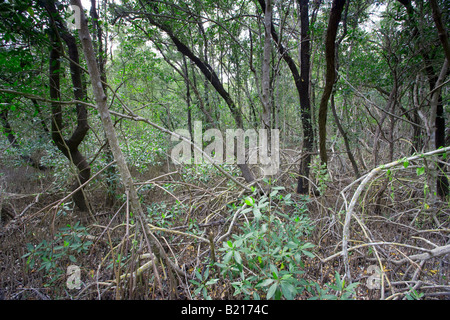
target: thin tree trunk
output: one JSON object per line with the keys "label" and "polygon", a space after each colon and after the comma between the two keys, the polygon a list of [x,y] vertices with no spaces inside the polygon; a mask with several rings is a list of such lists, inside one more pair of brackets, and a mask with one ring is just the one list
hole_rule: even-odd
{"label": "thin tree trunk", "polygon": [[[191,139],[192,142],[194,137],[193,132],[192,119],[191,104],[190,89],[189,80],[189,75],[185,56],[183,56],[183,61],[185,77],[186,91],[186,95],[187,113],[187,117],[188,129]],[[192,145],[191,146],[191,154],[195,153],[194,152],[194,149]]]}
{"label": "thin tree trunk", "polygon": [[433,18],[435,22],[436,27],[438,31],[439,38],[442,44],[445,54],[446,58],[449,62],[450,64],[450,45],[448,37],[447,31],[442,21],[442,15],[436,0],[430,0],[430,2],[433,14]]}
{"label": "thin tree trunk", "polygon": [[383,125],[389,113],[392,113],[394,106],[396,102],[398,90],[397,84],[397,80],[395,78],[394,82],[393,87],[391,91],[385,108],[386,112],[383,112],[376,131],[373,146],[373,150],[374,166],[377,166],[379,162],[379,140],[381,136],[382,134],[383,136]]}
{"label": "thin tree trunk", "polygon": [[[71,0],[71,4],[75,5],[81,8],[80,26],[79,34],[84,51],[84,55],[88,66],[92,87],[102,124],[120,173],[122,182],[129,197],[131,209],[137,218],[141,226],[150,255],[153,255],[152,244],[156,247],[161,258],[164,258],[168,265],[179,274],[184,274],[167,256],[164,250],[158,242],[153,234],[149,229],[145,217],[132,177],[119,144],[118,140],[110,114],[107,103],[107,99],[101,82],[101,78],[96,61],[91,38],[87,24],[86,18],[82,9],[83,8],[80,0]],[[155,262],[152,268],[163,299],[164,297],[163,286]]]}
{"label": "thin tree trunk", "polygon": [[[432,96],[430,116],[428,123],[426,123],[427,132],[430,140],[429,142],[434,142],[434,148],[445,146],[445,117],[441,94],[441,90],[439,81],[443,81],[446,76],[450,61],[450,45],[447,32],[443,24],[440,10],[436,0],[430,0],[432,12],[439,38],[443,47],[446,58],[439,77],[435,73],[430,59],[424,48],[421,47],[422,55],[424,59],[425,67],[429,82],[431,92],[433,92]],[[437,165],[438,173],[436,184],[437,186],[437,194],[443,199],[447,197],[450,191],[448,178],[446,174],[446,166],[441,163]],[[416,34],[420,32],[413,20],[414,10],[410,0],[397,0],[405,6],[410,17],[413,33]]]}
{"label": "thin tree trunk", "polygon": [[348,137],[346,132],[342,126],[340,122],[340,120],[337,114],[335,104],[334,98],[334,94],[332,94],[331,99],[331,109],[337,126],[339,131],[343,137],[346,150],[346,152],[354,170],[355,178],[359,178],[360,176],[359,170],[355,159],[351,150]]}
{"label": "thin tree trunk", "polygon": [[[447,66],[450,62],[450,45],[447,32],[442,21],[442,15],[436,0],[429,0],[432,8],[433,16],[440,40],[444,50],[447,62]],[[436,129],[435,136],[435,149],[446,146],[445,131],[446,127],[445,120],[445,114],[440,89],[438,89],[439,95],[436,110],[436,116],[435,125]],[[440,162],[438,164],[437,191],[438,195],[444,200],[449,195],[449,182],[446,173],[446,166]]]}
{"label": "thin tree trunk", "polygon": [[[93,23],[94,31],[94,43],[97,44],[95,49],[97,57],[97,61],[99,68],[101,80],[102,80],[104,84],[107,82],[106,75],[105,67],[106,63],[106,57],[105,52],[103,48],[103,30],[99,22],[99,18],[96,7],[96,0],[91,0],[91,6],[90,13]],[[105,172],[107,189],[105,202],[106,206],[111,207],[114,205],[116,199],[117,181],[116,165],[112,165],[107,168]],[[106,162],[109,163],[114,159],[108,140],[106,139],[104,151],[104,154]],[[106,95],[105,84],[103,86]]]}
{"label": "thin tree trunk", "polygon": [[301,112],[301,117],[303,125],[303,144],[302,151],[306,154],[305,158],[301,161],[300,168],[300,174],[297,185],[297,193],[304,194],[308,193],[309,187],[308,188],[309,182],[307,179],[309,175],[309,169],[311,160],[314,142],[314,134],[312,125],[311,114],[310,89],[310,72],[311,68],[310,57],[310,50],[309,7],[309,0],[299,0],[300,8],[301,35],[300,56],[300,63],[301,81],[299,81],[298,88],[300,98]]}
{"label": "thin tree trunk", "polygon": [[329,98],[332,92],[336,77],[335,66],[335,44],[338,27],[345,2],[345,0],[333,0],[326,36],[325,44],[326,64],[326,81],[324,91],[320,102],[319,111],[319,118],[318,122],[319,132],[319,143],[321,163],[327,165],[328,159],[326,145],[326,128],[328,104]]}
{"label": "thin tree trunk", "polygon": [[270,82],[270,78],[271,46],[271,42],[272,12],[272,0],[267,0],[265,5],[264,26],[265,33],[263,54],[262,71],[262,77],[261,81],[262,87],[262,102],[263,108],[262,117],[262,127],[265,129],[271,129],[271,105]]}
{"label": "thin tree trunk", "polygon": [[[431,101],[431,108],[430,125],[432,133],[431,137],[434,141],[435,150],[445,146],[445,122],[443,101],[440,87],[444,80],[449,68],[449,61],[445,59],[441,72],[434,85],[434,92]],[[437,171],[436,188],[438,196],[445,200],[449,193],[449,183],[446,171],[446,166],[441,162],[437,162]]]}

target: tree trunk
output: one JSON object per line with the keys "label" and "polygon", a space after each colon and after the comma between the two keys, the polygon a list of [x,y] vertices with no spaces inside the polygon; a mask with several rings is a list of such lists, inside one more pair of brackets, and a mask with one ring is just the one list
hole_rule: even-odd
{"label": "tree trunk", "polygon": [[[445,117],[440,86],[446,76],[450,61],[450,45],[447,32],[443,24],[440,10],[436,0],[430,0],[433,17],[441,44],[446,58],[439,77],[435,74],[431,59],[423,48],[421,49],[424,60],[425,68],[428,77],[430,88],[430,92],[433,92],[431,102],[430,121],[426,124],[427,132],[429,136],[430,142],[434,142],[434,148],[439,148],[445,146]],[[450,191],[448,178],[446,174],[446,166],[438,162],[437,168],[439,172],[436,181],[437,193],[443,200],[447,197]],[[397,0],[405,6],[410,17],[413,33],[419,33],[420,31],[413,19],[414,10],[410,0]]]}
{"label": "tree trunk", "polygon": [[321,163],[327,165],[328,160],[326,145],[326,127],[328,103],[335,81],[336,76],[335,67],[335,43],[338,27],[345,2],[345,0],[333,0],[326,36],[325,44],[326,64],[326,81],[324,91],[320,102],[319,111],[319,118],[318,122],[319,132],[319,144]]}
{"label": "tree trunk", "polygon": [[352,165],[356,179],[360,177],[360,175],[358,167],[355,159],[352,152],[351,151],[349,140],[346,132],[342,126],[340,122],[340,120],[337,114],[335,104],[334,98],[334,94],[332,94],[331,99],[331,109],[337,126],[339,131],[343,137],[347,155]]}
{"label": "tree trunk", "polygon": [[445,54],[446,58],[449,62],[450,64],[450,43],[448,37],[447,31],[443,23],[442,19],[442,15],[436,0],[430,0],[430,4],[432,9],[433,14],[433,18],[435,22],[436,27],[438,31],[439,38],[442,44]]}
{"label": "tree trunk", "polygon": [[[186,94],[187,114],[187,119],[188,129],[191,139],[192,142],[194,137],[193,131],[192,118],[191,106],[190,87],[189,81],[189,76],[186,59],[184,55],[183,58],[183,62],[185,79],[186,89]],[[194,148],[192,144],[191,147],[191,154],[194,154]]]}
{"label": "tree trunk", "polygon": [[[106,84],[106,74],[105,69],[106,61],[106,57],[105,53],[103,49],[103,30],[99,23],[99,17],[97,11],[96,4],[96,0],[91,0],[90,16],[91,16],[94,29],[94,44],[96,44],[95,49],[101,80]],[[115,165],[110,165],[105,172],[107,189],[105,203],[106,206],[111,207],[114,205],[116,199],[117,181],[117,174]],[[108,140],[106,139],[104,150],[105,159],[109,164],[114,159]],[[105,86],[103,86],[105,92],[106,94]]]}
{"label": "tree trunk", "polygon": [[[67,46],[70,60],[70,67],[74,98],[80,101],[86,100],[86,91],[82,82],[81,69],[79,65],[79,55],[77,45],[74,37],[70,34],[58,12],[53,1],[44,1],[44,5],[50,16],[52,27],[52,47],[50,57],[50,95],[53,100],[60,100],[60,71],[61,45],[59,37],[63,39]],[[77,167],[79,173],[76,181],[73,187],[73,191],[90,178],[90,166],[78,148],[89,130],[89,126],[87,120],[87,110],[85,105],[81,104],[76,104],[77,119],[77,126],[69,139],[64,139],[62,132],[63,127],[61,106],[57,103],[52,103],[52,138],[57,147],[66,157],[72,163]],[[73,198],[74,202],[79,209],[83,211],[88,211],[88,205],[82,189],[74,193]]]}
{"label": "tree trunk", "polygon": [[[433,92],[431,100],[431,113],[429,126],[431,129],[431,139],[434,140],[434,148],[438,149],[445,146],[445,125],[444,108],[442,99],[441,86],[449,69],[449,61],[445,60],[439,76],[432,79],[430,79],[432,84]],[[446,167],[444,163],[438,161],[437,166],[436,192],[441,199],[445,200],[449,193],[449,183],[446,171]]]}
{"label": "tree trunk", "polygon": [[[440,10],[436,0],[429,0],[432,8],[433,16],[438,32],[439,38],[441,42],[446,56],[447,64],[450,63],[450,45],[447,32],[442,21],[441,11]],[[446,146],[445,131],[446,127],[444,109],[441,95],[439,91],[438,103],[436,109],[436,117],[435,124],[436,128],[435,137],[435,149]],[[437,191],[438,195],[444,200],[449,195],[449,182],[446,173],[446,166],[440,162],[438,164]],[[442,161],[442,156],[440,156]]]}
{"label": "tree trunk", "polygon": [[[129,197],[131,210],[136,216],[140,222],[142,228],[147,242],[150,253],[152,255],[151,245],[147,236],[152,234],[143,220],[144,215],[133,180],[120,147],[119,143],[110,114],[107,104],[107,99],[101,82],[101,78],[93,48],[92,42],[80,0],[72,0],[71,3],[81,8],[81,26],[79,33],[86,59],[91,80],[94,95],[101,120],[114,157],[117,163],[120,174],[126,191],[125,192]],[[161,291],[162,285],[156,269],[156,264],[153,264],[154,272]]]}
{"label": "tree trunk", "polygon": [[[309,170],[314,139],[311,117],[309,86],[310,70],[310,44],[309,31],[308,0],[299,0],[300,5],[301,23],[301,58],[300,74],[296,64],[282,44],[274,27],[273,22],[271,24],[271,33],[279,54],[284,60],[288,66],[294,79],[297,91],[299,95],[301,112],[300,114],[303,130],[303,140],[302,151],[305,155],[300,162],[299,177],[297,188],[297,192],[301,194],[308,194],[309,186]],[[263,11],[266,12],[266,4],[264,0],[258,0]]]}
{"label": "tree trunk", "polygon": [[309,0],[299,0],[300,8],[301,37],[300,54],[300,64],[301,80],[298,84],[298,89],[300,98],[301,112],[301,116],[304,134],[303,135],[303,144],[302,151],[306,154],[300,165],[300,176],[297,185],[297,192],[301,194],[308,194],[309,182],[306,178],[308,178],[311,159],[311,154],[313,150],[314,138],[311,117],[310,92],[309,88],[310,82],[310,47],[309,24]]}
{"label": "tree trunk", "polygon": [[[101,82],[101,78],[96,61],[91,38],[80,0],[71,0],[71,3],[81,8],[80,27],[79,34],[84,51],[84,55],[87,63],[94,95],[102,124],[120,173],[122,182],[125,188],[125,192],[129,196],[131,209],[139,221],[150,254],[153,255],[153,251],[152,246],[157,247],[159,255],[155,259],[164,258],[168,265],[179,274],[183,274],[183,271],[172,261],[168,257],[161,245],[155,240],[156,238],[148,227],[142,207],[130,172],[120,147],[119,143],[110,114],[107,103],[107,97],[105,93]],[[163,298],[164,298],[163,286],[155,262],[153,268],[154,274]],[[175,288],[170,289],[175,291]]]}
{"label": "tree trunk", "polygon": [[267,0],[265,7],[264,24],[264,28],[265,32],[263,53],[262,72],[262,77],[261,81],[262,89],[262,100],[263,110],[261,118],[262,122],[262,128],[267,129],[271,129],[271,109],[270,78],[270,74],[271,50],[271,42],[272,12],[272,0]]}

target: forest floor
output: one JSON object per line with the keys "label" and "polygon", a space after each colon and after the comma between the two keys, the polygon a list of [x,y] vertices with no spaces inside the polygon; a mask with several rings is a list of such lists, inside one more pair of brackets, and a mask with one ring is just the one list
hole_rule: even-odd
{"label": "forest floor", "polygon": [[[157,286],[153,268],[145,268],[145,260],[134,259],[132,254],[141,255],[146,253],[145,241],[135,236],[136,218],[127,211],[125,197],[117,190],[118,197],[114,206],[106,205],[107,199],[101,179],[94,180],[87,190],[92,211],[88,213],[75,210],[69,199],[61,201],[69,192],[49,190],[54,177],[54,172],[41,172],[29,167],[10,168],[2,167],[2,193],[0,203],[2,224],[0,228],[0,298],[7,299],[202,299],[206,296],[213,299],[242,299],[246,293],[236,294],[236,287],[223,275],[212,271],[209,279],[218,278],[207,285],[206,291],[198,290],[193,280],[199,283],[212,258],[210,245],[197,240],[211,235],[223,243],[216,242],[216,262],[225,259],[220,247],[235,234],[241,234],[250,213],[237,216],[236,222],[230,218],[242,205],[245,194],[231,185],[225,178],[211,173],[209,180],[194,179],[191,172],[153,170],[140,176],[139,181],[154,179],[152,184],[141,189],[140,194],[143,205],[147,210],[150,223],[160,228],[154,232],[167,252],[185,273],[183,278],[178,275],[177,292],[169,292],[171,277],[161,259],[157,265],[163,290]],[[295,194],[295,178],[289,173],[280,178],[271,186],[290,197],[290,206],[274,200],[269,204],[287,216],[297,214],[308,219],[310,231],[301,236],[303,243],[312,243],[311,253],[302,256],[300,277],[308,283],[307,289],[297,292],[295,299],[325,298],[382,299],[450,299],[449,236],[450,204],[435,199],[433,203],[425,203],[423,192],[424,181],[405,171],[376,179],[367,187],[358,203],[357,218],[351,221],[349,248],[349,265],[352,281],[358,283],[347,297],[345,288],[334,287],[346,273],[342,250],[346,204],[357,186],[345,190],[355,179],[350,176],[337,174],[343,170],[336,164],[330,168],[331,178],[321,180],[324,191],[320,196]],[[69,288],[69,265],[80,266],[81,287]],[[137,276],[135,282],[125,280],[118,288],[116,280],[137,271],[142,267],[144,271]],[[264,299],[269,292],[260,289],[260,297]],[[282,271],[285,266],[282,261],[276,265]],[[257,273],[257,269],[247,270],[249,275]],[[375,270],[379,270],[383,267],[382,278]],[[282,216],[276,218],[285,223]]]}

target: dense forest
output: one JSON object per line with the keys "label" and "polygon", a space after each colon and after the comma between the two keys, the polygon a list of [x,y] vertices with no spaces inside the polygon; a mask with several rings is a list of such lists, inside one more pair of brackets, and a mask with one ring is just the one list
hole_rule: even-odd
{"label": "dense forest", "polygon": [[0,5],[0,298],[12,300],[96,299],[203,300],[302,300],[317,299],[444,300],[450,298],[450,204],[447,153],[450,149],[450,65],[450,2],[443,0],[285,0],[118,0],[5,0]]}

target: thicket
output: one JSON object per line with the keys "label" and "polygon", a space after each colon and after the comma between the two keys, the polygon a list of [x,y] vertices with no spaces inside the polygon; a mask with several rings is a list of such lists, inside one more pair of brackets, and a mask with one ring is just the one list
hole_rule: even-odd
{"label": "thicket", "polygon": [[[154,1],[92,2],[83,29],[69,29],[68,2],[43,1],[0,3],[0,105],[1,109],[0,170],[0,296],[12,299],[449,299],[449,265],[448,130],[448,82],[450,51],[447,34],[450,10],[447,1]],[[170,134],[181,128],[193,133],[195,121],[203,121],[203,129],[280,129],[280,167],[276,175],[264,176],[261,164],[175,164],[170,157],[172,148],[178,143]],[[108,132],[97,94],[104,93],[112,127]],[[95,60],[90,59],[83,32],[90,32]],[[96,84],[90,63],[95,61],[101,81]],[[204,150],[210,142],[204,141],[198,148]],[[117,137],[116,147],[110,133]],[[77,73],[82,81],[76,85]]]}

